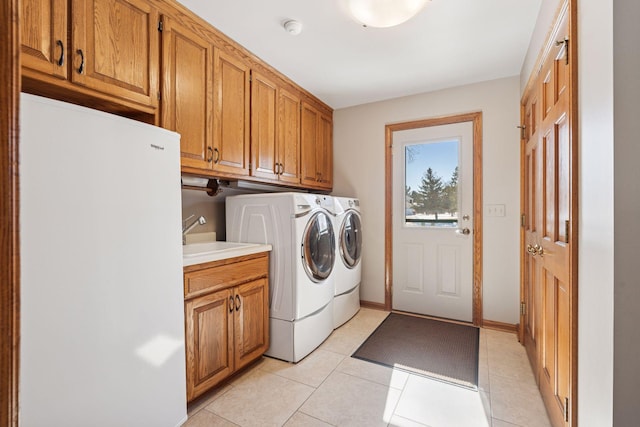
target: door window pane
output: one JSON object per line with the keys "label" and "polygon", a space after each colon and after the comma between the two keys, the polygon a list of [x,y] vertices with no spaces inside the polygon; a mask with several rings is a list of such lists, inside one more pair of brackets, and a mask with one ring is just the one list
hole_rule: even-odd
{"label": "door window pane", "polygon": [[458,227],[459,200],[458,194],[459,162],[459,139],[449,139],[405,145],[405,216],[404,225],[408,227]]}

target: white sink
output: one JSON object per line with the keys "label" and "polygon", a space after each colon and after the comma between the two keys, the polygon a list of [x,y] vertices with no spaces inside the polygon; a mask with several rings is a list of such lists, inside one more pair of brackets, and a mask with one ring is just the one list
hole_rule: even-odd
{"label": "white sink", "polygon": [[208,254],[214,252],[227,251],[242,248],[246,248],[259,245],[257,244],[216,241],[216,242],[197,243],[185,245],[183,247],[183,257],[190,257]]}
{"label": "white sink", "polygon": [[267,251],[272,249],[271,245],[258,244],[254,243],[239,243],[235,242],[215,241],[217,242],[197,243],[189,244],[183,246],[183,266],[198,264],[229,258]]}

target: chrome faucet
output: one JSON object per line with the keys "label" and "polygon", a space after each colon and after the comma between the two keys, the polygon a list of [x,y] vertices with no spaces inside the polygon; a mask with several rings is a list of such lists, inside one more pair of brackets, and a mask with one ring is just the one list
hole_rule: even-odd
{"label": "chrome faucet", "polygon": [[[200,216],[200,217],[193,221],[190,225],[186,226],[183,226],[182,233],[182,241],[183,245],[186,244],[186,234],[188,233],[194,228],[199,225],[203,225],[206,224],[206,219],[204,216]],[[183,224],[186,224],[187,221],[195,216],[196,215],[192,215],[183,221]]]}

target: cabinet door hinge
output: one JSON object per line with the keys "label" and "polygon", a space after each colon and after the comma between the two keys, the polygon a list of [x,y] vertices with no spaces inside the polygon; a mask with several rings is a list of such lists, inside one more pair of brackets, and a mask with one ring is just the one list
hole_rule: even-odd
{"label": "cabinet door hinge", "polygon": [[521,302],[520,307],[520,313],[523,317],[526,313],[526,306],[525,302]]}
{"label": "cabinet door hinge", "polygon": [[569,237],[570,227],[570,222],[569,220],[565,220],[565,243],[569,243],[570,241]]}
{"label": "cabinet door hinge", "polygon": [[163,21],[159,21],[158,24],[158,31],[161,32],[163,31]]}
{"label": "cabinet door hinge", "polygon": [[564,414],[565,422],[568,422],[569,420],[569,398],[567,397],[565,397]]}
{"label": "cabinet door hinge", "polygon": [[565,40],[556,41],[556,46],[560,46],[564,45],[565,53],[565,65],[569,65],[569,39],[567,38],[563,39]]}
{"label": "cabinet door hinge", "polygon": [[526,128],[526,125],[520,125],[516,127],[519,129],[520,129],[521,136],[521,140],[524,140],[526,136],[525,132]]}
{"label": "cabinet door hinge", "polygon": [[521,214],[521,226],[524,227],[525,227],[526,223],[526,214]]}

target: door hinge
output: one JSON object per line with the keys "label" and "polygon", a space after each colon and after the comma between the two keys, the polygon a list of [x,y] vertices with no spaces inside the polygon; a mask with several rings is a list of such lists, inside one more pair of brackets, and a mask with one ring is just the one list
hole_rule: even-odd
{"label": "door hinge", "polygon": [[521,226],[524,227],[525,227],[526,223],[526,214],[521,214]]}
{"label": "door hinge", "polygon": [[565,397],[564,414],[565,423],[569,421],[569,398],[567,397]]}
{"label": "door hinge", "polygon": [[565,51],[565,65],[569,65],[569,40],[568,38],[564,38],[564,40],[556,41],[556,46],[559,46],[564,45]]}
{"label": "door hinge", "polygon": [[158,31],[161,32],[163,31],[163,21],[159,21],[158,24]]}
{"label": "door hinge", "polygon": [[569,220],[565,220],[565,243],[569,243],[570,242],[569,238],[570,226],[570,222]]}
{"label": "door hinge", "polygon": [[520,129],[521,136],[521,140],[524,140],[526,135],[525,136],[526,125],[520,125],[516,127],[519,129]]}
{"label": "door hinge", "polygon": [[521,316],[524,316],[526,313],[526,306],[525,302],[521,302],[520,307],[520,312]]}

